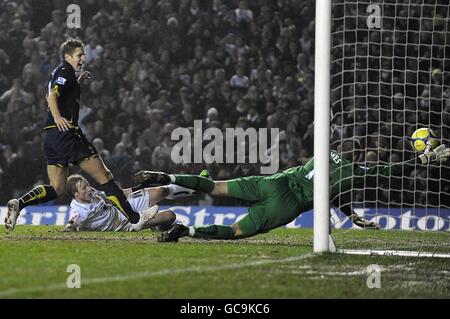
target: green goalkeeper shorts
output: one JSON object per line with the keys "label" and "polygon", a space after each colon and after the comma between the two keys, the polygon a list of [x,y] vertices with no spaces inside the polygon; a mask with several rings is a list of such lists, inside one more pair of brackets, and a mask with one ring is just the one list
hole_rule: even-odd
{"label": "green goalkeeper shorts", "polygon": [[288,178],[281,174],[275,174],[267,177],[255,176],[239,178],[228,181],[228,196],[249,202],[248,215],[237,223],[245,238],[260,233],[264,233],[280,226],[285,225],[294,220],[302,211],[302,206],[298,199],[289,187]]}

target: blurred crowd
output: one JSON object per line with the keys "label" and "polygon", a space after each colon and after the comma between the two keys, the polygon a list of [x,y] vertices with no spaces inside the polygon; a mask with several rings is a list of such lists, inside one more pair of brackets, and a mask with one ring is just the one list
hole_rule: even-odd
{"label": "blurred crowd", "polygon": [[[5,1],[0,2],[0,205],[38,184],[47,182],[45,157],[41,149],[42,130],[47,110],[45,99],[47,81],[52,70],[60,62],[59,47],[67,38],[79,38],[85,43],[86,59],[84,69],[92,73],[94,79],[83,84],[79,125],[98,150],[120,184],[126,188],[133,184],[132,173],[140,169],[195,174],[206,168],[214,179],[222,180],[240,176],[259,175],[261,164],[175,164],[171,158],[173,129],[180,127],[191,128],[194,120],[202,120],[203,128],[277,128],[281,131],[279,151],[279,170],[303,164],[313,155],[314,2],[293,0],[83,0]],[[448,129],[449,99],[449,53],[442,30],[448,30],[448,11],[438,10],[442,18],[431,20],[437,12],[430,12],[430,19],[422,23],[391,19],[383,20],[383,30],[369,30],[365,24],[366,13],[355,3],[336,1],[334,6],[332,84],[332,140],[353,136],[360,138],[367,150],[370,164],[404,160],[409,143],[403,139],[418,126],[434,125]],[[385,16],[415,17],[428,12],[420,7],[393,5],[382,11]],[[81,9],[81,28],[68,28],[66,7],[77,2]],[[427,179],[414,180],[412,176],[414,199],[430,187]],[[393,201],[392,195],[381,192],[375,201],[386,203]],[[398,202],[407,201],[408,189],[394,196]],[[424,171],[430,178],[442,173],[442,169]],[[449,193],[448,183],[437,182],[440,190]],[[203,197],[202,203],[212,202],[210,198]],[[448,132],[438,132],[448,138]],[[418,201],[426,204],[427,198]]]}

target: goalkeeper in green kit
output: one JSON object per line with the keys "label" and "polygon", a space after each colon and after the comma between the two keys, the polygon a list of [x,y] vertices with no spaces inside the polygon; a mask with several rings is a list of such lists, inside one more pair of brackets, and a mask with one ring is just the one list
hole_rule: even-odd
{"label": "goalkeeper in green kit", "polygon": [[[184,175],[178,174],[170,175],[161,172],[141,171],[135,175],[138,180],[157,185],[175,184],[213,195],[232,197],[249,203],[248,214],[238,222],[230,226],[214,225],[199,227],[187,227],[181,224],[174,224],[170,230],[165,232],[157,239],[161,242],[177,242],[180,237],[190,236],[196,238],[230,240],[250,237],[261,233],[265,233],[280,226],[288,224],[301,214],[313,208],[313,193],[314,159],[312,159],[303,166],[292,167],[282,172],[267,176],[253,176],[233,179],[226,181],[213,181],[208,178],[196,175]],[[337,147],[337,151],[330,151],[330,172],[331,198],[340,199],[340,209],[358,226],[371,229],[378,229],[380,225],[370,222],[353,212],[350,201],[340,194],[348,193],[355,185],[363,185],[365,176],[378,174],[383,176],[400,175],[414,169],[416,162],[420,164],[428,164],[432,162],[442,162],[450,158],[450,149],[443,144],[433,150],[429,150],[418,157],[404,162],[383,166],[364,167],[354,163],[360,154],[355,150],[360,148],[359,141],[355,139],[346,139]]]}

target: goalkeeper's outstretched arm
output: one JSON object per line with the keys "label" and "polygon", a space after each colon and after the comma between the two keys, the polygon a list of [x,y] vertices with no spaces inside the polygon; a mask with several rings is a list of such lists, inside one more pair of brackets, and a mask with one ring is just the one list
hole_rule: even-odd
{"label": "goalkeeper's outstretched arm", "polygon": [[378,165],[368,168],[357,167],[355,170],[355,178],[354,182],[357,183],[362,182],[357,178],[365,175],[381,175],[389,177],[390,176],[401,176],[410,172],[415,169],[415,165],[418,164],[427,165],[433,163],[442,163],[446,161],[450,158],[450,148],[446,147],[447,146],[443,144],[434,149],[430,148],[432,147],[427,147],[426,151],[415,158],[402,162],[386,165]]}

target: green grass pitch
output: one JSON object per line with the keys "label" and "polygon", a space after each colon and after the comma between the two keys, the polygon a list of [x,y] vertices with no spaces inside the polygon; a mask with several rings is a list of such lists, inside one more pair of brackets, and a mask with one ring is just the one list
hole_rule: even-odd
{"label": "green grass pitch", "polygon": [[[312,229],[278,229],[269,233],[241,241],[202,241],[182,238],[179,243],[162,244],[156,242],[157,233],[149,231],[134,233],[105,233],[95,232],[63,233],[59,226],[17,226],[13,234],[0,233],[0,298],[193,298],[425,298],[450,298],[450,260],[446,258],[423,258],[384,256],[360,256],[336,254],[312,254]],[[339,246],[345,248],[372,247],[377,248],[418,249],[427,250],[438,247],[443,252],[449,252],[450,233],[415,233],[399,231],[357,231],[347,230],[334,233]],[[80,265],[81,288],[67,289],[66,282],[71,273],[66,271],[69,264]],[[367,283],[368,278],[367,267],[375,263],[381,267],[380,288],[368,288]]]}

